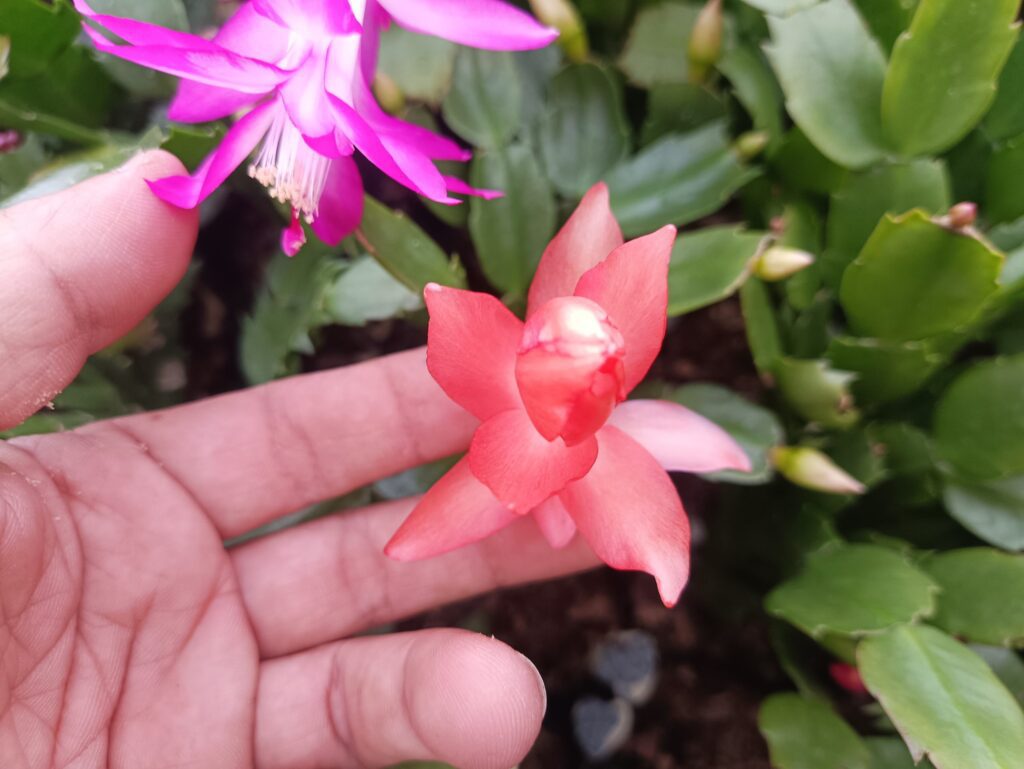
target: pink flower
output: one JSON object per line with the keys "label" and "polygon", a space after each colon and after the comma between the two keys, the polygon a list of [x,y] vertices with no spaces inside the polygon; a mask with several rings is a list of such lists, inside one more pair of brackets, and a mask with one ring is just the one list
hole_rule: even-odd
{"label": "pink flower", "polygon": [[665,401],[624,400],[648,372],[661,347],[666,330],[668,266],[676,232],[672,226],[626,244],[610,209],[606,186],[593,188],[544,254],[529,294],[527,319],[524,324],[492,296],[429,284],[425,293],[430,316],[427,362],[431,374],[451,398],[481,420],[467,455],[426,494],[389,543],[385,552],[402,561],[434,556],[486,537],[525,515],[531,515],[553,548],[565,547],[578,530],[599,557],[614,568],[645,571],[655,576],[664,604],[674,606],[688,578],[690,528],[679,497],[666,471],[710,472],[723,469],[750,470],[749,459],[731,437],[713,423],[679,405]]}
{"label": "pink flower", "polygon": [[395,180],[429,199],[446,204],[459,203],[449,193],[490,196],[497,193],[474,190],[458,179],[442,176],[434,160],[467,160],[470,154],[450,140],[386,115],[376,102],[369,86],[375,69],[380,30],[392,20],[417,31],[488,49],[523,49],[543,47],[558,35],[523,12],[498,0],[252,0],[241,7],[212,41],[142,22],[93,12],[84,0],[75,0],[76,8],[87,18],[129,45],[115,45],[86,24],[85,30],[100,51],[184,79],[168,117],[179,122],[207,122],[249,109],[191,177],[171,177],[150,183],[157,196],[181,208],[193,208],[211,194],[263,142],[249,173],[295,211],[294,220],[281,239],[286,252],[293,255],[304,242],[299,216],[305,218],[323,241],[333,245],[357,228],[362,216],[362,183],[352,156],[357,151]]}

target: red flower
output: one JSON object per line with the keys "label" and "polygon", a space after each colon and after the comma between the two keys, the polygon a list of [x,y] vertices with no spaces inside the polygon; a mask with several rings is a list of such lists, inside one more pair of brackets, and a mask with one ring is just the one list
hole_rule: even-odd
{"label": "red flower", "polygon": [[661,347],[666,328],[668,266],[676,232],[672,226],[626,244],[610,209],[606,186],[593,188],[544,254],[531,288],[525,325],[492,296],[429,284],[425,294],[430,317],[427,359],[429,371],[449,396],[481,420],[468,454],[428,492],[389,543],[385,551],[400,561],[435,556],[486,537],[529,513],[554,548],[566,546],[578,530],[601,559],[614,568],[646,571],[656,578],[664,604],[674,606],[688,578],[690,533],[686,514],[666,470],[707,472],[724,469],[750,470],[749,460],[741,448],[718,426],[679,405],[662,401],[622,401],[647,373]]}

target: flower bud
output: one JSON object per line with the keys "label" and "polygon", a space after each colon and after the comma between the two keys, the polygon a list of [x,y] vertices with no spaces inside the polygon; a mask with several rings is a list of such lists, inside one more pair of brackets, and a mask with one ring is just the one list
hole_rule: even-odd
{"label": "flower bud", "polygon": [[378,70],[374,76],[373,93],[382,109],[390,115],[398,115],[404,110],[406,103],[405,95],[395,80],[386,74]]}
{"label": "flower bud", "polygon": [[806,447],[775,447],[771,453],[771,459],[774,466],[785,478],[797,485],[811,490],[834,494],[863,494],[866,490],[865,486],[834,463],[832,459],[820,451]]}
{"label": "flower bud", "polygon": [[724,22],[722,10],[722,0],[709,0],[697,17],[689,44],[688,53],[691,81],[699,83],[707,79],[710,70],[719,60],[722,49]]}
{"label": "flower bud", "polygon": [[738,137],[734,146],[737,153],[741,159],[747,161],[755,159],[763,152],[770,142],[770,135],[764,131],[749,131]]}
{"label": "flower bud", "polygon": [[579,297],[562,297],[548,301],[526,323],[516,362],[516,378],[525,409],[538,431],[550,442],[559,436],[570,446],[583,441],[604,425],[615,406],[625,398],[623,357],[625,353],[624,339],[602,308],[591,300]]}
{"label": "flower bud", "polygon": [[865,685],[858,669],[854,666],[844,662],[834,662],[829,665],[829,672],[833,680],[841,687],[852,694],[863,695],[869,693]]}
{"label": "flower bud", "polygon": [[759,258],[755,267],[755,274],[760,278],[768,282],[775,282],[783,280],[812,265],[815,261],[815,257],[806,251],[780,246],[770,246]]}
{"label": "flower bud", "polygon": [[535,16],[543,23],[558,30],[560,34],[559,43],[570,60],[576,62],[585,61],[589,55],[589,42],[584,24],[574,4],[569,0],[530,0],[530,5]]}
{"label": "flower bud", "polygon": [[958,230],[965,229],[974,225],[977,219],[978,209],[977,203],[969,202],[962,202],[953,206],[949,211],[947,218],[948,226]]}

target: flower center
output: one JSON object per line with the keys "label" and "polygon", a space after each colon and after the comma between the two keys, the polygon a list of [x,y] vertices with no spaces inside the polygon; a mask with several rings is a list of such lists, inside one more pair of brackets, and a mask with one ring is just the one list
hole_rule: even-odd
{"label": "flower center", "polygon": [[283,111],[274,120],[265,138],[257,159],[248,169],[249,175],[267,188],[272,196],[280,202],[288,204],[310,223],[316,218],[332,161],[316,152],[307,145],[301,134]]}

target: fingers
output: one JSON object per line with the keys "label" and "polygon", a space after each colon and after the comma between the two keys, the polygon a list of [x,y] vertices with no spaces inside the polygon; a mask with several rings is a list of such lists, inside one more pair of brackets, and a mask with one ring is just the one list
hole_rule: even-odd
{"label": "fingers", "polygon": [[580,537],[566,550],[552,550],[531,519],[524,519],[491,538],[440,557],[414,563],[400,563],[384,556],[382,548],[414,505],[414,500],[401,500],[326,518],[247,544],[231,553],[246,605],[263,657],[287,654],[350,635],[434,607],[501,587],[554,577],[594,567],[598,561]]}
{"label": "fingers", "polygon": [[541,678],[528,660],[498,641],[462,631],[438,630],[409,634],[354,639],[263,664],[259,683],[255,740],[257,769],[347,769],[381,767],[412,759],[444,761],[464,769],[506,769],[517,764],[531,747],[540,727],[546,700]]}
{"label": "fingers", "polygon": [[196,212],[181,211],[156,199],[144,181],[182,172],[181,164],[167,153],[155,152],[138,156],[125,167],[62,192],[0,211],[0,306],[5,309],[0,334],[0,429],[11,428],[47,403],[76,376],[87,356],[118,339],[137,325],[180,280],[192,252],[197,230]]}
{"label": "fingers", "polygon": [[118,421],[118,425],[137,437],[150,454],[202,505],[225,538],[236,536],[309,504],[337,496],[403,470],[456,453],[468,445],[475,423],[471,416],[451,402],[427,373],[423,348],[334,371],[304,376],[167,411],[140,415]]}

